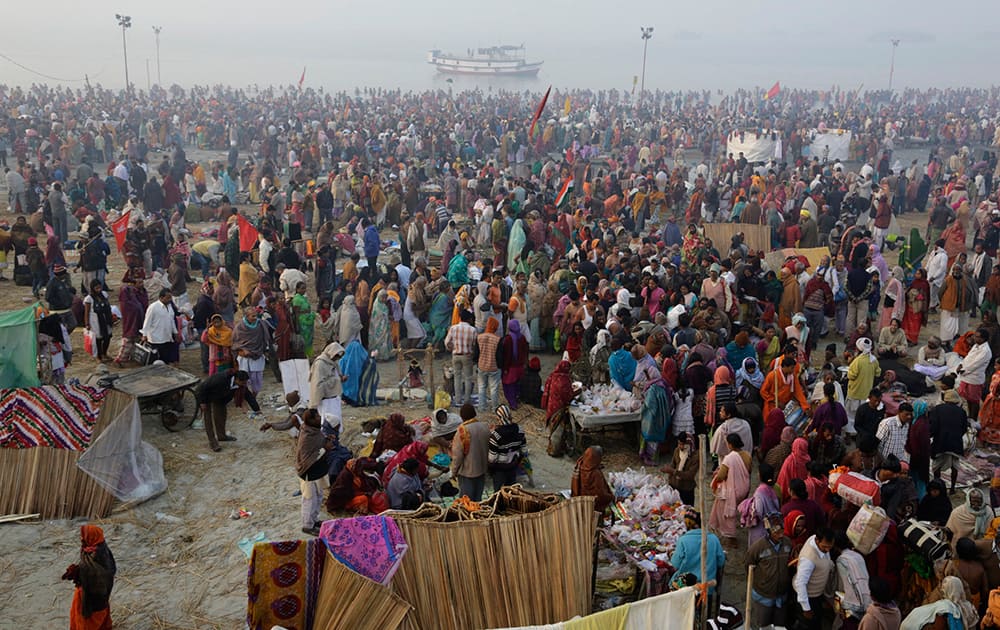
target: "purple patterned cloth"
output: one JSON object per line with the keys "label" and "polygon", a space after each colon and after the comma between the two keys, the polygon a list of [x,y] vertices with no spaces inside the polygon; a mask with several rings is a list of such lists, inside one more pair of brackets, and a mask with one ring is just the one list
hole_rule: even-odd
{"label": "purple patterned cloth", "polygon": [[321,527],[319,536],[336,559],[353,571],[387,587],[409,548],[397,524],[391,518],[371,515],[325,521]]}

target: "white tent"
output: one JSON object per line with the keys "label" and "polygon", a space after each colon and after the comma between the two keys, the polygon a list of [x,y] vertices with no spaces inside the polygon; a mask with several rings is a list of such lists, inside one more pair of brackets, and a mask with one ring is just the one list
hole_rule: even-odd
{"label": "white tent", "polygon": [[826,161],[834,161],[838,160],[845,161],[850,159],[850,148],[852,136],[851,131],[842,129],[826,129],[822,130],[814,130],[809,134],[810,142],[808,146],[808,155],[816,157]]}
{"label": "white tent", "polygon": [[734,131],[727,137],[727,154],[732,154],[736,159],[741,151],[749,162],[767,162],[773,158],[778,160],[782,159],[782,144],[779,132],[764,131],[759,136],[756,132],[746,131]]}

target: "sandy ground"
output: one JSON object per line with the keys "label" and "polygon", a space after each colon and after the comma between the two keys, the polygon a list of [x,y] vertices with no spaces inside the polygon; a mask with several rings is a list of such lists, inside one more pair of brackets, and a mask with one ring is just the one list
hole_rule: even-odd
{"label": "sandy ground", "polygon": [[[269,539],[278,540],[301,537],[292,439],[286,433],[262,433],[240,410],[230,414],[229,431],[239,439],[217,454],[210,451],[203,431],[191,429],[177,433],[166,432],[156,416],[144,416],[144,438],[162,451],[169,488],[164,494],[137,507],[116,513],[100,522],[118,564],[118,576],[111,604],[116,628],[241,628],[246,606],[246,558],[236,543],[261,532]],[[59,579],[65,567],[78,559],[78,527],[84,519],[0,525],[0,627],[56,627],[66,625],[73,586]],[[545,455],[545,435],[541,412],[523,408],[514,413],[528,435],[537,486],[548,491],[567,488],[574,463],[570,457],[555,459]],[[412,420],[430,412],[422,401],[360,409],[345,407],[345,441],[353,448],[361,446],[360,423],[399,410]],[[744,546],[728,555],[723,596],[729,602],[742,602],[745,586]],[[638,465],[635,448],[620,435],[612,433],[601,439],[607,451],[607,468],[613,470]],[[281,419],[280,385],[267,372],[262,400],[265,414],[271,419]],[[20,308],[30,301],[30,288],[0,284],[0,309]],[[94,370],[97,362],[79,352],[68,374],[83,379]],[[395,361],[380,364],[382,388],[399,382]],[[197,348],[182,352],[182,367],[196,373],[200,372]],[[109,261],[113,296],[125,267],[119,257]],[[926,215],[908,215],[900,221],[902,234],[926,221]],[[230,512],[241,508],[253,513],[248,519],[231,520]],[[555,356],[543,356],[543,378],[554,365]],[[82,331],[74,334],[74,346],[82,349]],[[197,294],[197,284],[190,285],[192,303]],[[926,329],[937,330],[936,319]],[[886,255],[892,265],[897,254]],[[195,153],[194,158],[214,157]]]}

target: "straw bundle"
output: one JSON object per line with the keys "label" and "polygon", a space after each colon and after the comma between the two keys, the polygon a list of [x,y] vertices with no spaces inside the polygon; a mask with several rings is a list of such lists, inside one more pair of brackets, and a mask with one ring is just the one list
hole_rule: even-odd
{"label": "straw bundle", "polygon": [[533,625],[557,622],[588,613],[591,605],[592,544],[597,531],[592,497],[578,497],[558,504],[540,512],[480,520],[446,523],[402,519],[397,522],[410,547],[392,583],[393,591],[416,607],[407,617],[402,627],[408,630],[458,630]]}
{"label": "straw bundle", "polygon": [[[0,448],[0,514],[21,513],[39,513],[43,519],[56,519],[80,517],[101,518],[110,515],[114,497],[95,482],[90,476],[78,469],[76,463],[82,452],[48,447],[35,447],[23,449]],[[110,391],[102,402],[99,416],[93,430],[93,437],[100,435],[125,407],[131,403],[132,397],[118,391]]]}
{"label": "straw bundle", "polygon": [[355,630],[393,630],[399,626],[412,607],[387,588],[348,569],[326,551],[322,577],[316,604],[316,612],[313,625],[313,630],[336,630],[344,628]]}

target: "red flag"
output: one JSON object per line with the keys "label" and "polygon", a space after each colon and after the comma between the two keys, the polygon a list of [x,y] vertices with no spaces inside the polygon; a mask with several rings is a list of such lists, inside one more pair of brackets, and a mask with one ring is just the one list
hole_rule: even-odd
{"label": "red flag", "polygon": [[124,246],[131,210],[125,213],[118,219],[112,223],[112,229],[117,246],[117,250],[121,252]]}
{"label": "red flag", "polygon": [[776,82],[767,92],[764,97],[764,100],[769,100],[777,96],[780,92],[780,82]]}
{"label": "red flag", "polygon": [[252,250],[257,242],[259,233],[242,214],[237,215],[240,249],[241,252],[248,252]]}
{"label": "red flag", "polygon": [[304,66],[302,73],[298,82],[298,87],[301,91],[304,82],[306,71],[306,67]]}
{"label": "red flag", "polygon": [[551,86],[549,86],[538,107],[531,122],[529,133],[529,137],[533,137],[535,127],[543,112],[548,100],[551,89]]}

